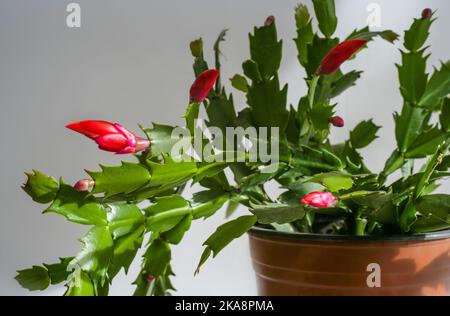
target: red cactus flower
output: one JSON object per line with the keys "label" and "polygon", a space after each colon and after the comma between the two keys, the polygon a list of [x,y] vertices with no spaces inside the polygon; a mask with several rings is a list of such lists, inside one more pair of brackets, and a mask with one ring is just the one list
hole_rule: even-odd
{"label": "red cactus flower", "polygon": [[421,17],[422,15],[422,19],[430,19],[432,17],[433,13],[431,9],[429,8],[425,8],[422,12]]}
{"label": "red cactus flower", "polygon": [[333,126],[338,127],[343,127],[344,125],[344,121],[342,117],[338,116],[334,116],[330,118],[329,117],[329,121]]}
{"label": "red cactus flower", "polygon": [[192,85],[190,89],[190,98],[191,102],[200,102],[204,101],[207,96],[214,85],[219,75],[219,70],[214,69],[210,69],[201,73],[196,79]]}
{"label": "red cactus flower", "polygon": [[332,207],[336,204],[337,200],[337,199],[332,193],[328,192],[320,192],[316,191],[308,194],[301,199],[300,202],[307,205],[319,208],[327,208]]}
{"label": "red cactus flower", "polygon": [[95,182],[93,180],[87,179],[82,179],[84,180],[79,180],[79,181],[75,183],[74,188],[77,191],[83,192],[88,191],[95,185]]}
{"label": "red cactus flower", "polygon": [[316,73],[318,75],[324,75],[333,73],[335,71],[358,50],[368,42],[364,39],[351,39],[343,42],[339,44],[332,49],[328,53],[322,60],[318,69]]}
{"label": "red cactus flower", "polygon": [[98,144],[100,149],[107,151],[114,152],[117,154],[122,154],[135,153],[146,149],[150,146],[150,142],[146,139],[138,137],[121,125],[117,123],[113,123],[97,120],[87,120],[73,123],[66,125],[66,127],[82,134],[94,140]]}

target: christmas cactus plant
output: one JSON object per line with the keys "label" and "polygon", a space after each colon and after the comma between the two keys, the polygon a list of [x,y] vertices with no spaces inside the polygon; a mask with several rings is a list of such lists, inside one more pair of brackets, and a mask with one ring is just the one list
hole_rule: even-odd
{"label": "christmas cactus plant", "polygon": [[[376,138],[379,127],[371,120],[363,121],[351,130],[348,140],[337,145],[329,142],[330,129],[344,127],[344,119],[334,113],[336,97],[354,85],[363,72],[355,70],[343,73],[339,66],[367,48],[377,38],[392,43],[399,37],[391,30],[372,32],[367,26],[356,30],[345,39],[334,37],[337,22],[333,0],[313,0],[319,32],[313,29],[313,19],[304,5],[296,6],[295,13],[297,35],[294,41],[298,51],[298,59],[306,74],[307,93],[295,106],[287,104],[287,86],[280,83],[278,73],[282,56],[282,41],[277,38],[275,18],[270,16],[249,35],[251,57],[242,63],[242,73],[231,77],[231,85],[246,96],[247,106],[236,113],[232,95],[226,92],[220,76],[220,45],[227,31],[221,33],[214,45],[215,60],[213,70],[204,58],[202,39],[195,40],[190,45],[194,61],[195,80],[190,89],[190,100],[184,115],[185,127],[156,124],[136,135],[120,124],[94,120],[71,123],[67,127],[95,141],[100,149],[120,154],[134,155],[136,162],[123,162],[116,166],[100,166],[100,170],[87,172],[89,176],[73,185],[52,178],[38,171],[27,174],[28,179],[23,188],[34,201],[48,205],[44,212],[62,215],[69,221],[88,226],[87,233],[81,238],[82,250],[73,257],[19,271],[16,280],[28,290],[44,290],[50,285],[64,283],[67,288],[65,295],[107,295],[109,286],[121,269],[128,270],[139,249],[144,248],[141,269],[135,280],[135,295],[166,295],[172,291],[171,246],[181,242],[192,221],[209,217],[227,205],[226,214],[231,214],[239,204],[245,206],[249,214],[225,221],[204,243],[205,249],[199,261],[197,272],[210,256],[215,256],[233,240],[257,225],[270,229],[302,233],[368,235],[416,234],[450,228],[450,195],[433,193],[440,179],[449,175],[450,109],[450,63],[443,63],[427,74],[428,47],[426,43],[434,13],[427,8],[404,34],[401,63],[397,65],[403,105],[400,112],[394,114],[396,146],[380,173],[369,170],[359,152]],[[263,185],[272,180],[284,190],[276,200],[269,197]],[[203,188],[191,197],[182,195],[186,185],[199,184]],[[198,124],[199,111],[207,111],[207,128]],[[392,177],[398,169],[402,174],[397,180]]]}

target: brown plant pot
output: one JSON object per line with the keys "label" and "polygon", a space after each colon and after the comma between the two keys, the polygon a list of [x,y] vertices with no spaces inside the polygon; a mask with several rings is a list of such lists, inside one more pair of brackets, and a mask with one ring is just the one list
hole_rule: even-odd
{"label": "brown plant pot", "polygon": [[[384,237],[380,238],[365,236],[337,236],[279,232],[264,228],[254,227],[249,232],[252,261],[257,278],[258,294],[263,295],[428,295],[450,295],[450,230],[420,235]],[[369,264],[378,264],[379,269]]]}

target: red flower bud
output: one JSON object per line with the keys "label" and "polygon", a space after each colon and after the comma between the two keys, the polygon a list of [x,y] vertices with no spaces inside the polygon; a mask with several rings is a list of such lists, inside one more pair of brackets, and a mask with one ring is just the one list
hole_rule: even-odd
{"label": "red flower bud", "polygon": [[95,182],[93,180],[87,179],[82,179],[84,180],[80,180],[74,185],[74,189],[77,191],[83,192],[88,191],[95,185]]}
{"label": "red flower bud", "polygon": [[344,121],[342,117],[338,116],[334,116],[330,118],[329,117],[329,121],[333,126],[338,127],[343,127],[344,125]]}
{"label": "red flower bud", "polygon": [[191,102],[201,102],[205,100],[216,81],[219,75],[219,70],[214,69],[210,69],[201,73],[196,79],[192,85],[190,89],[190,98]]}
{"label": "red flower bud", "polygon": [[272,15],[271,15],[267,17],[265,21],[264,26],[269,26],[273,24],[275,20],[275,17]]}
{"label": "red flower bud", "polygon": [[425,8],[422,12],[421,17],[422,15],[422,19],[430,19],[432,17],[433,13],[431,9],[429,8]]}
{"label": "red flower bud", "polygon": [[104,121],[94,120],[87,120],[73,123],[66,125],[66,127],[82,134],[94,140],[98,144],[100,149],[107,151],[114,152],[117,154],[122,154],[135,153],[146,149],[150,146],[150,142],[146,139],[138,137],[121,125],[116,123],[112,123]]}
{"label": "red flower bud", "polygon": [[339,44],[332,49],[328,53],[322,60],[318,69],[317,70],[316,75],[330,74],[337,70],[341,65],[343,63],[347,60],[357,51],[368,42],[364,39],[351,39],[343,42]]}
{"label": "red flower bud", "polygon": [[312,192],[303,197],[300,201],[302,203],[311,206],[319,208],[327,208],[332,207],[336,204],[337,200],[337,199],[332,193],[328,192],[319,192],[315,191],[317,192]]}

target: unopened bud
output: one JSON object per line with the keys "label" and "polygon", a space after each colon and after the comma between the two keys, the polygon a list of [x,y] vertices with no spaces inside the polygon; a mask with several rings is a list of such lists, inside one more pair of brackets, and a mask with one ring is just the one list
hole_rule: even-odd
{"label": "unopened bud", "polygon": [[74,189],[77,191],[82,192],[89,191],[95,184],[96,183],[92,180],[88,179],[82,179],[84,180],[80,180],[74,185]]}
{"label": "unopened bud", "polygon": [[422,19],[430,19],[432,17],[433,13],[431,9],[429,8],[425,8],[422,12]]}
{"label": "unopened bud", "polygon": [[330,118],[329,121],[333,126],[338,127],[343,127],[344,125],[344,121],[342,117],[338,116],[334,116]]}
{"label": "unopened bud", "polygon": [[271,15],[267,17],[265,21],[264,26],[270,26],[274,23],[275,17],[272,15]]}

